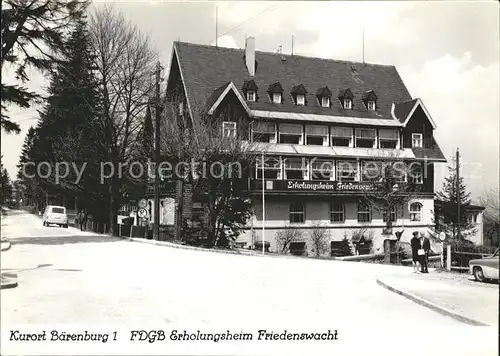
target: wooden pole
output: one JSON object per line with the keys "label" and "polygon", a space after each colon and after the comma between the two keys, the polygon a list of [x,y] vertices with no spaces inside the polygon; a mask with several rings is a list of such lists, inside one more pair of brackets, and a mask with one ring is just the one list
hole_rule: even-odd
{"label": "wooden pole", "polygon": [[160,204],[159,200],[160,194],[160,178],[159,174],[160,158],[160,122],[161,118],[160,95],[160,82],[161,66],[159,61],[156,67],[156,81],[155,104],[155,164],[155,189],[154,212],[154,225],[153,238],[158,241],[159,237],[159,218]]}
{"label": "wooden pole", "polygon": [[460,179],[459,164],[459,150],[457,147],[456,156],[456,189],[457,209],[457,241],[460,241],[460,219],[461,221],[460,212],[460,184],[459,177]]}
{"label": "wooden pole", "polygon": [[451,271],[451,245],[448,244],[446,247],[447,259],[446,263],[446,267],[447,271]]}

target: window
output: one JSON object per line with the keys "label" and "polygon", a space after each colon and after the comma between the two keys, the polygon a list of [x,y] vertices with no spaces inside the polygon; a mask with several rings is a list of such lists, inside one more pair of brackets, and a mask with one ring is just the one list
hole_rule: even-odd
{"label": "window", "polygon": [[422,205],[423,204],[415,202],[417,203],[412,203],[410,206],[410,221],[421,221],[422,207]]}
{"label": "window", "polygon": [[297,203],[295,203],[290,205],[289,210],[289,219],[290,223],[304,223],[305,221],[305,208],[303,204]]}
{"label": "window", "polygon": [[422,184],[423,182],[423,178],[422,167],[420,163],[412,162],[409,166],[408,172],[409,176],[409,181],[414,184]]}
{"label": "window", "polygon": [[352,147],[352,129],[347,127],[331,127],[331,132],[332,146]]}
{"label": "window", "polygon": [[328,146],[328,127],[326,126],[319,126],[307,125],[306,128],[306,144],[309,145],[315,145]]}
{"label": "window", "polygon": [[376,130],[374,129],[356,129],[356,147],[371,148],[375,148],[376,146]]}
{"label": "window", "polygon": [[[281,166],[279,158],[275,157],[264,157],[264,179],[281,179]],[[256,166],[256,173],[255,177],[258,179],[262,179],[262,163],[261,165],[262,160],[258,158]]]}
{"label": "window", "polygon": [[281,104],[282,100],[282,95],[279,93],[273,93],[272,95],[272,99],[273,103]]}
{"label": "window", "polygon": [[302,106],[306,105],[305,104],[305,96],[300,94],[298,94],[296,98],[296,104]]}
{"label": "window", "polygon": [[307,160],[300,158],[286,158],[285,161],[285,179],[294,180],[302,180],[307,179]]}
{"label": "window", "polygon": [[302,125],[284,124],[280,124],[279,128],[280,142],[278,143],[293,144],[303,144],[303,129]]}
{"label": "window", "polygon": [[348,110],[352,109],[352,100],[350,99],[344,99],[343,102],[343,108]]}
{"label": "window", "polygon": [[370,222],[371,220],[371,209],[369,205],[363,202],[358,202],[358,210],[357,214],[358,222],[364,223],[366,222]]}
{"label": "window", "polygon": [[390,129],[379,129],[379,134],[380,148],[393,149],[395,149],[399,147],[399,134],[398,130]]}
{"label": "window", "polygon": [[376,109],[376,105],[375,101],[368,101],[367,103],[367,107],[369,111],[375,111]]}
{"label": "window", "polygon": [[[391,222],[395,222],[397,218],[396,217],[396,208],[394,207],[393,206],[390,210],[389,217],[390,215],[390,220]],[[387,222],[388,217],[387,210],[383,211],[383,222]]]}
{"label": "window", "polygon": [[330,98],[328,97],[322,97],[321,100],[321,106],[324,107],[330,107]]}
{"label": "window", "polygon": [[382,177],[382,173],[381,170],[382,168],[380,163],[379,162],[371,161],[363,161],[361,164],[362,169],[361,170],[361,180],[367,182],[375,182],[380,181]]}
{"label": "window", "polygon": [[338,161],[336,165],[336,176],[338,181],[345,182],[352,182],[357,180],[358,174],[358,163],[354,161]]}
{"label": "window", "polygon": [[252,141],[257,142],[276,143],[276,138],[277,134],[276,125],[275,123],[261,122],[254,122],[252,126]]}
{"label": "window", "polygon": [[478,214],[477,212],[473,212],[468,215],[468,220],[469,224],[477,224],[477,220]]}
{"label": "window", "polygon": [[256,95],[255,91],[247,91],[247,101],[255,102],[256,100]]}
{"label": "window", "polygon": [[419,133],[413,133],[412,136],[412,147],[415,148],[422,148],[423,146],[423,135]]}
{"label": "window", "polygon": [[311,164],[311,180],[331,180],[333,177],[333,163],[332,161],[320,160],[314,160]]}
{"label": "window", "polygon": [[340,222],[344,222],[345,220],[345,208],[344,204],[336,203],[334,203],[330,205],[330,219],[331,223]]}
{"label": "window", "polygon": [[234,122],[223,122],[223,136],[226,137],[236,137],[236,123]]}

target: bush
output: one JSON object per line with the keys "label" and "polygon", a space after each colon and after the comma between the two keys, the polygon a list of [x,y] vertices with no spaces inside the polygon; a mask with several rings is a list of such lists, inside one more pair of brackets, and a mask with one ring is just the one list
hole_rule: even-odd
{"label": "bush", "polygon": [[290,226],[286,226],[284,230],[280,230],[276,235],[277,246],[279,253],[285,254],[289,251],[291,242],[303,242],[303,235],[304,235],[303,231],[298,229],[292,228]]}
{"label": "bush", "polygon": [[[262,241],[259,241],[254,244],[254,249],[257,250],[262,251]],[[265,252],[269,252],[270,246],[270,242],[266,241],[265,240],[264,249],[265,247]]]}

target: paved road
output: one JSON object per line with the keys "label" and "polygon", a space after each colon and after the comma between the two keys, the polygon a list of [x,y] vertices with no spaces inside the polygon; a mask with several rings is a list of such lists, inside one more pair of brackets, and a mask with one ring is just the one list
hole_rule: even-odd
{"label": "paved road", "polygon": [[[458,351],[454,355],[477,354],[478,349],[458,335],[469,335],[471,328],[416,304],[377,285],[375,279],[377,275],[411,273],[411,268],[333,261],[320,261],[251,256],[238,256],[149,245],[81,232],[73,228],[43,227],[38,217],[22,213],[12,213],[2,220],[2,236],[8,237],[13,245],[10,251],[2,253],[1,268],[18,274],[19,287],[1,292],[1,326],[17,324],[115,324],[140,326],[151,325],[170,327],[181,325],[209,329],[217,327],[236,329],[294,329],[309,332],[326,328],[338,329],[350,347],[387,347],[395,337],[402,345],[390,350],[413,354],[409,341],[412,333],[424,330],[442,351]],[[282,345],[288,354],[306,352],[298,346]],[[245,352],[262,353],[261,346],[252,344],[245,348]],[[234,344],[226,344],[224,350],[234,354]],[[447,336],[453,341],[452,348],[443,346]],[[335,350],[330,346],[321,344],[317,350]],[[177,353],[195,351],[188,349],[176,349]],[[154,351],[141,349],[142,354]],[[273,353],[278,354],[281,349],[274,349]],[[223,353],[223,348],[213,351]]]}

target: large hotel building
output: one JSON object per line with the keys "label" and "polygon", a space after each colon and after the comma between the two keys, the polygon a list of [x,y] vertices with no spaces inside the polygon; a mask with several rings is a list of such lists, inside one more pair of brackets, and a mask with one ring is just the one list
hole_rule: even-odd
{"label": "large hotel building", "polygon": [[[221,129],[227,135],[236,135],[246,141],[261,142],[265,159],[264,167],[258,162],[249,179],[254,215],[238,239],[243,245],[251,246],[262,239],[264,222],[265,240],[271,243],[270,250],[276,250],[276,233],[286,227],[302,229],[306,238],[314,225],[321,224],[321,228],[327,229],[331,240],[336,241],[352,237],[360,232],[373,241],[373,252],[381,252],[383,240],[387,238],[386,219],[392,219],[395,231],[405,229],[402,239],[409,241],[412,231],[421,231],[427,234],[433,226],[434,202],[434,164],[447,161],[434,138],[436,124],[421,99],[412,97],[394,66],[344,61],[256,51],[254,37],[246,40],[245,49],[233,49],[178,42],[174,42],[168,79],[167,96],[176,98],[181,114],[193,119],[200,108],[213,117],[225,116]],[[419,185],[419,191],[402,208],[389,212],[382,212],[362,203],[362,198],[371,185],[369,174],[374,162],[384,162],[398,160],[420,168],[414,174],[402,177],[403,181]],[[183,215],[188,218],[206,212],[206,206],[194,196],[186,200],[187,193],[181,193],[184,198]],[[263,217],[262,194],[263,183],[265,190],[265,213]]]}

